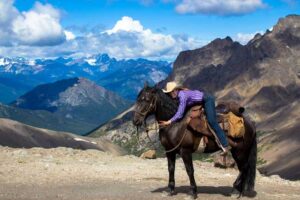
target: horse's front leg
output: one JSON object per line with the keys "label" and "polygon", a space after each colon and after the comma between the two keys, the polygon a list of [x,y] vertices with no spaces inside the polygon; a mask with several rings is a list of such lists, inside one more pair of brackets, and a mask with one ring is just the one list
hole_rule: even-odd
{"label": "horse's front leg", "polygon": [[189,177],[191,188],[191,192],[194,199],[198,198],[197,197],[197,187],[194,176],[194,171],[192,157],[192,150],[188,149],[181,149],[181,156],[184,162],[187,173]]}
{"label": "horse's front leg", "polygon": [[169,180],[168,187],[170,191],[169,190],[169,195],[171,196],[175,194],[175,180],[174,176],[175,170],[176,154],[177,153],[171,152],[166,154],[168,161]]}

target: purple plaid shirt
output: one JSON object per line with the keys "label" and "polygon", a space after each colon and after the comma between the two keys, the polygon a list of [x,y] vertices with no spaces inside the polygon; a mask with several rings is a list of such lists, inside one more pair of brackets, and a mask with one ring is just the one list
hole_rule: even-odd
{"label": "purple plaid shirt", "polygon": [[197,90],[182,90],[178,92],[178,96],[180,103],[177,111],[175,115],[170,119],[172,123],[173,122],[176,121],[182,118],[184,113],[187,106],[191,106],[196,104],[202,102],[204,94],[204,93]]}

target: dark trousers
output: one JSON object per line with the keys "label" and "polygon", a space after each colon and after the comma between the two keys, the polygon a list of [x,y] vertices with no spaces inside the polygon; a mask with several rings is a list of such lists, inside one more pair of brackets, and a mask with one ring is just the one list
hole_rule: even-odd
{"label": "dark trousers", "polygon": [[219,139],[221,144],[223,147],[227,147],[228,145],[228,143],[224,132],[219,125],[217,121],[217,118],[215,108],[215,99],[213,96],[206,94],[204,94],[203,102],[207,119],[209,124],[213,130],[214,130],[217,135],[218,139]]}

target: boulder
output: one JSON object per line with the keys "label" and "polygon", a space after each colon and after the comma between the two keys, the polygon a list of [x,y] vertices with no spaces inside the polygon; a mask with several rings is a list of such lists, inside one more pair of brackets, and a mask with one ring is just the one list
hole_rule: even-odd
{"label": "boulder", "polygon": [[156,151],[154,150],[149,150],[145,152],[140,156],[140,158],[147,159],[156,159]]}

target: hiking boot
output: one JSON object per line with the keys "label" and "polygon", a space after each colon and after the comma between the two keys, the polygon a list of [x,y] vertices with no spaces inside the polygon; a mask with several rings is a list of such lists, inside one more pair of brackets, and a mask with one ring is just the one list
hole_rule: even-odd
{"label": "hiking boot", "polygon": [[225,156],[230,152],[231,148],[230,146],[226,146],[228,147],[223,147],[221,148],[223,152],[220,153],[221,156]]}

